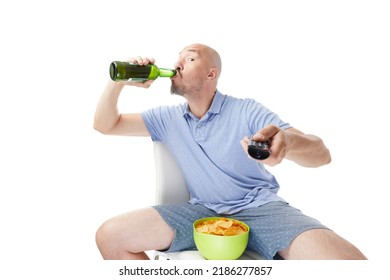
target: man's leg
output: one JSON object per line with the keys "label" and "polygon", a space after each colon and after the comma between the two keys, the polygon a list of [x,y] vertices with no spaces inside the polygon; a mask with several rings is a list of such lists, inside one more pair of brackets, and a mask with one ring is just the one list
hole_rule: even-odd
{"label": "man's leg", "polygon": [[160,215],[155,209],[152,207],[126,213],[115,217],[103,223],[96,233],[96,242],[101,254],[104,259],[116,260],[135,259],[149,259],[145,252],[146,250],[160,250],[167,249],[170,245],[174,237],[174,232],[165,222]]}
{"label": "man's leg", "polygon": [[279,255],[286,259],[302,259],[307,260],[311,259],[346,260],[356,260],[367,259],[356,247],[346,240],[336,234],[332,231],[327,229],[312,229],[304,232],[297,236],[286,249],[280,251]]}

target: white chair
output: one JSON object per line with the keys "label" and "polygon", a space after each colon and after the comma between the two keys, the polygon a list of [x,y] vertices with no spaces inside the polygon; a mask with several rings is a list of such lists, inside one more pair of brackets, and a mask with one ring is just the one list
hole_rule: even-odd
{"label": "white chair", "polygon": [[[190,199],[189,193],[185,181],[175,160],[166,146],[159,142],[154,142],[154,152],[156,168],[156,204],[164,204],[185,202]],[[161,259],[176,260],[205,260],[196,249],[195,251],[186,251],[169,253],[158,251],[154,252],[154,259],[157,260]],[[246,250],[239,260],[252,260],[265,259],[264,257],[252,251]]]}

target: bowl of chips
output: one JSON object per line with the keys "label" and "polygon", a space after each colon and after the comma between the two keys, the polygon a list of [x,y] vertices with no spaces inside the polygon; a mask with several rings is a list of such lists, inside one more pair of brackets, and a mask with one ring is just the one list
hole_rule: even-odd
{"label": "bowl of chips", "polygon": [[223,217],[207,217],[195,221],[193,224],[194,241],[198,250],[203,257],[210,260],[234,260],[239,258],[244,252],[248,243],[249,231],[250,229],[248,225],[241,221],[234,219]]}

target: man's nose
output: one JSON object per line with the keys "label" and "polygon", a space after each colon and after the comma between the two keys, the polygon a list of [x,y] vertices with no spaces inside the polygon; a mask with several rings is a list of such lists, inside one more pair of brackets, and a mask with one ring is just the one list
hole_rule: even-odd
{"label": "man's nose", "polygon": [[176,62],[174,65],[175,70],[180,71],[183,69],[182,64],[180,62]]}

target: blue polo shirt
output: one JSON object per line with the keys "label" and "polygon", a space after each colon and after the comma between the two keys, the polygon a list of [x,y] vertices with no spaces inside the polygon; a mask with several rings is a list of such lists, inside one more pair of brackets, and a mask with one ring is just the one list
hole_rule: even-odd
{"label": "blue polo shirt", "polygon": [[194,204],[200,203],[220,214],[233,214],[245,209],[259,206],[271,201],[284,200],[278,196],[279,185],[274,176],[265,169],[264,165],[248,158],[240,143],[241,138],[255,134],[259,130],[269,124],[273,124],[283,129],[291,127],[288,123],[284,122],[274,113],[253,99],[241,99],[230,96],[224,95],[217,91],[208,112],[200,119],[190,112],[187,103],[173,106],[163,106],[151,109],[142,113],[143,119],[153,141],[163,142],[169,149],[177,161],[185,178],[191,197],[189,203]]}

